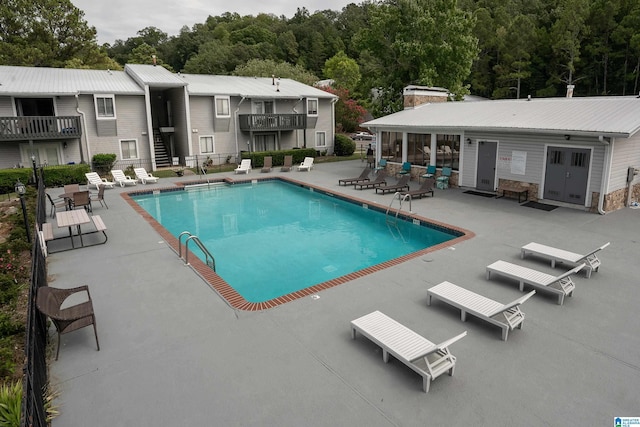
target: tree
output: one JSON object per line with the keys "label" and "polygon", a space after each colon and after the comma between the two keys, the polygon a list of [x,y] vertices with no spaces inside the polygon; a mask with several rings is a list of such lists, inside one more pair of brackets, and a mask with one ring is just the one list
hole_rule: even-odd
{"label": "tree", "polygon": [[94,27],[89,27],[84,18],[84,12],[74,6],[70,0],[4,0],[0,5],[0,62],[5,65],[61,67],[71,64],[88,68],[117,68],[104,51],[99,48],[96,42],[96,31]]}
{"label": "tree", "polygon": [[262,77],[270,77],[274,76],[280,78],[288,78],[308,85],[312,85],[319,79],[314,75],[300,66],[295,66],[285,62],[278,62],[269,59],[265,60],[253,59],[243,65],[239,66],[234,70],[233,75],[239,76]]}
{"label": "tree", "polygon": [[356,61],[350,58],[342,51],[341,51],[326,61],[323,72],[324,72],[325,77],[335,80],[335,87],[342,87],[352,91],[356,87],[360,80],[361,76],[359,67]]}
{"label": "tree", "polygon": [[402,104],[402,89],[409,84],[446,87],[459,98],[468,93],[468,88],[464,83],[469,75],[473,61],[477,54],[477,39],[471,34],[476,20],[471,15],[457,8],[455,0],[389,0],[372,8],[370,25],[360,30],[356,36],[357,44],[366,56],[361,55],[360,59],[363,66],[363,84],[368,87],[377,89],[377,102],[373,104],[373,115],[398,111]]}
{"label": "tree", "polygon": [[358,127],[364,120],[366,110],[358,104],[358,102],[350,97],[350,92],[344,88],[336,88],[326,87],[322,89],[339,97],[339,98],[335,105],[336,125],[338,132],[343,132],[350,133],[356,131]]}

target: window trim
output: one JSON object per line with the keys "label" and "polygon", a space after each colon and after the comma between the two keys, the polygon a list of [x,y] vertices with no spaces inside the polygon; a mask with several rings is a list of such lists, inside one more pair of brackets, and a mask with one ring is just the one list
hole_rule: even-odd
{"label": "window trim", "polygon": [[[123,139],[119,139],[119,143],[120,159],[123,160],[133,160],[140,159],[140,154],[138,140],[137,138],[121,138]],[[122,148],[122,143],[126,141],[132,141],[135,143],[136,157],[130,157],[124,158]]]}
{"label": "window trim", "polygon": [[[327,148],[327,132],[325,131],[316,131],[315,134],[315,141],[314,141],[316,149],[317,148]],[[323,141],[324,139],[324,145],[318,145],[318,137],[319,135],[323,135],[324,136]]]}
{"label": "window trim", "polygon": [[[214,98],[214,102],[215,114],[216,118],[230,118],[231,116],[230,100],[230,96],[215,96]],[[221,114],[218,108],[218,100],[226,100],[227,108],[228,111],[227,114]]]}
{"label": "window trim", "polygon": [[[215,137],[214,135],[200,135],[198,141],[200,154],[216,154]],[[202,148],[203,148],[202,143],[203,138],[211,138],[212,149],[213,150],[209,152],[207,151],[203,151]]]}
{"label": "window trim", "polygon": [[[116,120],[117,118],[115,98],[115,95],[111,94],[94,94],[94,107],[97,120]],[[112,103],[113,111],[113,116],[102,116],[99,114],[98,103],[97,101],[101,99],[111,99]]]}
{"label": "window trim", "polygon": [[[311,116],[316,117],[318,116],[319,108],[319,102],[318,98],[307,98],[307,116]],[[315,102],[315,111],[314,113],[310,112],[310,108],[309,104],[312,102]]]}

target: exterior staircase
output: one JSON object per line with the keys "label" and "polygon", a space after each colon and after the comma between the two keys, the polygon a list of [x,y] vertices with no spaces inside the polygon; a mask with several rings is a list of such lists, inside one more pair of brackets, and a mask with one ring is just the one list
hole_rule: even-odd
{"label": "exterior staircase", "polygon": [[154,129],[153,133],[154,147],[156,167],[158,168],[171,166],[171,161],[159,129]]}

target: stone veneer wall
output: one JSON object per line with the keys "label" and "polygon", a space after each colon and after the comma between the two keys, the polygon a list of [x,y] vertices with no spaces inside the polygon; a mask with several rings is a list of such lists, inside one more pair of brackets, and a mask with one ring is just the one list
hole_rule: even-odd
{"label": "stone veneer wall", "polygon": [[539,185],[535,183],[530,183],[518,181],[502,179],[499,179],[498,186],[503,185],[514,188],[522,189],[526,188],[528,190],[528,194],[527,201],[538,201],[537,195],[539,191]]}
{"label": "stone veneer wall", "polygon": [[[606,195],[604,199],[603,209],[606,213],[624,208],[627,200],[627,188],[622,188]],[[632,188],[631,202],[636,201],[640,201],[640,184],[635,184]],[[598,212],[597,208],[599,199],[599,192],[593,192],[591,205],[589,211],[592,212]]]}
{"label": "stone veneer wall", "polygon": [[447,102],[447,96],[441,96],[419,95],[412,94],[408,95],[405,95],[403,100],[404,108],[412,108],[424,104],[428,103],[443,102]]}

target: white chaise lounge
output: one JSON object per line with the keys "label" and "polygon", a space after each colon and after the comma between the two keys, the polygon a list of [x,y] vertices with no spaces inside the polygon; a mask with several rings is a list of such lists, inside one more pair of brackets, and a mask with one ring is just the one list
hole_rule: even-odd
{"label": "white chaise lounge", "polygon": [[147,172],[145,168],[134,168],[134,172],[136,176],[136,178],[140,180],[142,184],[153,183],[157,183],[159,179],[159,177],[154,176],[150,173]]}
{"label": "white chaise lounge", "polygon": [[523,296],[507,304],[503,304],[446,281],[445,281],[427,290],[427,305],[431,305],[432,297],[447,303],[461,310],[461,320],[466,322],[466,314],[468,313],[478,318],[498,326],[502,327],[502,340],[507,341],[509,331],[517,327],[521,329],[526,315],[520,309],[520,305],[537,292],[534,290]]}
{"label": "white chaise lounge", "polygon": [[303,161],[298,167],[298,171],[309,171],[311,170],[313,166],[314,158],[312,157],[305,157]]}
{"label": "white chaise lounge", "polygon": [[114,181],[122,187],[126,185],[137,185],[138,180],[134,179],[127,175],[126,176],[122,170],[111,169],[111,173],[114,179]]}
{"label": "white chaise lounge", "polygon": [[244,173],[248,174],[251,170],[252,168],[251,163],[251,159],[242,159],[240,165],[234,170],[236,174],[240,173]]}
{"label": "white chaise lounge", "polygon": [[556,294],[558,297],[558,304],[562,306],[565,296],[572,296],[575,286],[570,276],[576,273],[586,266],[584,263],[558,276],[555,276],[522,266],[499,260],[486,267],[486,279],[490,279],[492,274],[507,277],[518,281],[520,290],[523,291],[526,284],[543,291]]}
{"label": "white chaise lounge", "polygon": [[577,265],[582,263],[586,264],[585,272],[587,278],[590,278],[592,272],[597,271],[601,263],[596,254],[610,245],[610,241],[594,250],[585,254],[579,254],[545,245],[533,242],[531,242],[521,248],[521,259],[530,254],[536,255],[551,261],[551,267],[554,268],[557,262],[566,263],[572,265]]}
{"label": "white chaise lounge", "polygon": [[466,335],[466,331],[440,344],[435,344],[379,311],[375,311],[352,321],[351,326],[352,339],[356,339],[356,332],[359,332],[382,348],[383,361],[387,364],[390,354],[423,377],[423,389],[426,394],[429,390],[431,381],[446,372],[452,377],[457,359],[450,353],[448,347]]}
{"label": "white chaise lounge", "polygon": [[88,186],[94,185],[98,190],[100,186],[104,186],[107,188],[114,188],[115,183],[109,181],[105,178],[100,177],[97,172],[90,172],[85,174],[88,181]]}

